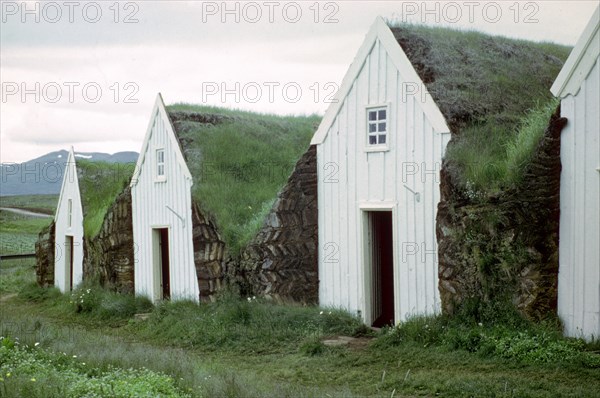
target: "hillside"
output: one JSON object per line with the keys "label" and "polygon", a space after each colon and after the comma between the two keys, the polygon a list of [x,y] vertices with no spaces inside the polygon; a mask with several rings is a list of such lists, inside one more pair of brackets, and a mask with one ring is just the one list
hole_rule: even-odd
{"label": "hillside", "polygon": [[540,139],[550,116],[558,104],[553,99],[549,89],[569,54],[571,48],[550,43],[538,43],[486,35],[478,32],[416,26],[400,25],[391,28],[394,35],[412,63],[448,122],[452,132],[453,139],[447,150],[448,170],[458,186],[475,194],[494,194],[519,182],[525,165]]}
{"label": "hillside", "polygon": [[[5,163],[0,166],[1,177],[0,196],[25,195],[38,195],[59,194],[63,176],[64,164],[68,158],[68,151],[62,150],[49,153],[40,157],[21,163]],[[76,152],[75,156],[77,160],[86,160],[96,162],[135,164],[137,159],[138,153],[134,152],[119,152],[111,155],[111,154],[93,152]]]}
{"label": "hillside", "polygon": [[107,211],[114,201],[118,194],[126,188],[133,174],[135,163],[111,163],[100,161],[93,162],[88,160],[77,160],[77,165],[82,203],[84,214],[84,235],[88,238],[93,238],[100,230],[103,221]]}
{"label": "hillside", "polygon": [[214,216],[220,232],[232,254],[237,253],[252,237],[261,225],[277,194],[287,180],[295,163],[308,148],[310,140],[320,121],[319,116],[276,116],[182,104],[167,107],[194,180],[192,196],[205,211]]}

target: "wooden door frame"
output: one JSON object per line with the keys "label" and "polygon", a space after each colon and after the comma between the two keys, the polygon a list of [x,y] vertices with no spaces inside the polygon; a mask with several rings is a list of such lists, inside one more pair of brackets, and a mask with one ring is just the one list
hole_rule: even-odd
{"label": "wooden door frame", "polygon": [[360,301],[362,317],[365,324],[370,325],[374,322],[371,312],[372,300],[371,282],[372,268],[369,245],[370,240],[368,239],[370,234],[368,217],[370,212],[391,212],[392,224],[393,279],[394,307],[394,319],[396,323],[399,318],[399,307],[398,258],[397,243],[398,239],[397,232],[397,202],[364,202],[359,204],[360,236],[361,243],[359,245],[361,252],[362,265],[359,271],[359,275],[362,279],[362,297]]}
{"label": "wooden door frame", "polygon": [[[164,299],[162,285],[162,258],[160,248],[161,230],[167,229],[169,249],[169,278],[171,283],[171,243],[171,227],[168,225],[152,225],[151,228],[152,254],[152,287],[153,295],[152,293],[153,303]],[[172,286],[169,282],[170,290],[172,292]]]}

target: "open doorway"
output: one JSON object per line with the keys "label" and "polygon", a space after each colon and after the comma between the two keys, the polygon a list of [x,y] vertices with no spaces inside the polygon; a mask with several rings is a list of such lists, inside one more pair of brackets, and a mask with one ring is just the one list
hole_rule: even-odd
{"label": "open doorway", "polygon": [[171,294],[170,283],[169,243],[168,232],[168,228],[157,228],[153,230],[153,245],[154,279],[154,294],[156,300],[169,299]]}
{"label": "open doorway", "polygon": [[379,327],[387,325],[394,325],[394,295],[393,230],[392,211],[369,211],[367,214],[367,245],[368,249],[367,256],[367,271],[369,275],[370,285],[368,288],[370,303],[370,319],[372,326]]}
{"label": "open doorway", "polygon": [[74,264],[73,257],[73,236],[65,236],[65,268],[68,284],[65,288],[65,291],[69,291],[73,290],[73,262]]}

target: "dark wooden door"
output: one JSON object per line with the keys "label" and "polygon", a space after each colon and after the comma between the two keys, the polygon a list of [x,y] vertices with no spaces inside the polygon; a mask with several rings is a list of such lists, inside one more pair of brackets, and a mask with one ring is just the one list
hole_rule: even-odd
{"label": "dark wooden door", "polygon": [[162,295],[163,299],[170,299],[170,275],[169,252],[169,245],[168,230],[169,229],[165,228],[160,230],[160,247],[161,269],[161,273]]}
{"label": "dark wooden door", "polygon": [[65,266],[67,267],[67,271],[69,276],[69,285],[67,290],[73,290],[73,270],[74,266],[73,251],[74,244],[73,243],[73,236],[65,236]]}
{"label": "dark wooden door", "polygon": [[379,327],[394,324],[394,288],[393,265],[393,236],[392,213],[387,211],[371,212],[372,244],[372,274],[373,282],[372,301],[378,305],[373,315],[373,326]]}

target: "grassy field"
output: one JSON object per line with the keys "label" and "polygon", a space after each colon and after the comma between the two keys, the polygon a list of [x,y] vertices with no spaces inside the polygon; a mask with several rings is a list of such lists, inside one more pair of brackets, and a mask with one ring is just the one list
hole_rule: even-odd
{"label": "grassy field", "polygon": [[58,200],[58,195],[19,195],[15,196],[4,196],[0,197],[0,207],[18,208],[31,211],[52,215],[54,214]]}
{"label": "grassy field", "polygon": [[9,254],[32,253],[35,251],[35,243],[37,239],[37,235],[41,229],[52,221],[52,218],[37,218],[25,216],[2,210],[0,210],[0,254]]}
{"label": "grassy field", "polygon": [[[16,282],[21,290],[17,297],[2,297],[0,335],[28,346],[27,362],[20,357],[21,353],[13,353],[0,371],[13,373],[10,382],[0,381],[0,388],[8,392],[3,396],[19,396],[15,392],[32,384],[31,378],[46,380],[46,392],[65,391],[85,379],[94,385],[117,374],[133,386],[162,384],[177,396],[206,397],[296,397],[319,396],[342,397],[373,396],[389,397],[414,396],[474,397],[595,397],[600,387],[600,345],[562,338],[552,322],[534,325],[511,314],[496,310],[452,320],[441,317],[417,318],[398,327],[374,332],[365,327],[358,319],[342,311],[324,308],[279,305],[253,298],[239,299],[224,293],[217,302],[199,305],[189,302],[163,303],[153,307],[146,299],[109,293],[95,286],[85,286],[71,295],[62,295],[54,289],[42,289],[26,283],[31,279],[23,277]],[[349,345],[329,346],[322,342],[342,335],[355,337]],[[138,320],[132,316],[138,312],[148,313],[148,320]],[[60,356],[70,358],[59,368],[55,362]],[[48,397],[40,392],[21,396]],[[63,371],[74,376],[61,379]]]}
{"label": "grassy field", "polygon": [[[194,178],[193,197],[201,207],[215,217],[220,232],[231,254],[237,254],[260,228],[278,193],[287,180],[300,156],[308,149],[310,140],[320,121],[319,116],[278,116],[184,104],[176,104],[168,107],[191,172]],[[194,118],[201,113],[205,119]]]}

